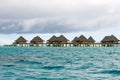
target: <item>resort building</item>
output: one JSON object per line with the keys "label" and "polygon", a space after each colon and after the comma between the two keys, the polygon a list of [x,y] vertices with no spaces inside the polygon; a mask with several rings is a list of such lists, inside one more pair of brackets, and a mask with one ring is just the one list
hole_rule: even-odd
{"label": "resort building", "polygon": [[30,42],[30,46],[43,46],[43,42],[45,41],[38,36],[34,37]]}
{"label": "resort building", "polygon": [[65,37],[66,36],[61,35],[58,37],[57,38],[54,34],[48,41],[48,43],[47,41],[48,46],[67,46],[69,40]]}
{"label": "resort building", "polygon": [[95,40],[90,36],[88,39],[88,46],[95,46]]}
{"label": "resort building", "polygon": [[60,46],[67,46],[69,40],[64,36],[62,35],[58,37],[59,42]]}
{"label": "resort building", "polygon": [[87,38],[83,35],[82,34],[79,38],[80,45],[81,44],[86,45],[88,42]]}
{"label": "resort building", "polygon": [[57,42],[58,44],[57,39],[57,38],[54,34],[47,42],[47,45],[50,46],[57,46]]}
{"label": "resort building", "polygon": [[87,39],[84,35],[79,36],[81,37],[75,37],[72,41],[73,46],[94,46],[95,41],[91,36]]}
{"label": "resort building", "polygon": [[79,36],[81,37],[75,37],[72,41],[73,46],[87,46],[88,42],[87,38],[83,35]]}
{"label": "resort building", "polygon": [[75,37],[72,41],[73,46],[78,46],[80,41],[79,42],[79,38],[77,37]]}
{"label": "resort building", "polygon": [[29,46],[27,44],[27,40],[23,37],[21,36],[16,40],[14,41],[13,46]]}
{"label": "resort building", "polygon": [[109,36],[105,36],[101,41],[101,45],[104,46],[109,46],[107,47],[114,46],[118,46],[119,40],[120,39],[118,39],[113,35]]}

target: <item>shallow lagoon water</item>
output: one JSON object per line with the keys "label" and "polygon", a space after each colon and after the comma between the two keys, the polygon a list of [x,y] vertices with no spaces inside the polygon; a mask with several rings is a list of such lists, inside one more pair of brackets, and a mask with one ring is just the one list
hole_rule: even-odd
{"label": "shallow lagoon water", "polygon": [[0,47],[0,80],[120,80],[120,47]]}

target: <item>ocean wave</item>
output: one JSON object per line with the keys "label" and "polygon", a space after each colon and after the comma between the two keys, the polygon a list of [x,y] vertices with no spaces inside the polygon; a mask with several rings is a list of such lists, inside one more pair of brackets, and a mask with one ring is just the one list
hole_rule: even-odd
{"label": "ocean wave", "polygon": [[69,80],[66,78],[39,78],[39,80]]}
{"label": "ocean wave", "polygon": [[29,47],[31,48],[27,47],[20,47],[18,48],[11,48],[9,49],[5,48],[1,54],[0,52],[0,80],[119,80],[120,78],[120,67],[119,63],[120,59],[120,53],[119,55],[120,49],[120,47],[116,48],[111,47],[113,48],[97,47],[99,48],[93,47],[90,48],[86,47],[61,47],[54,48],[52,47],[43,47],[45,48],[39,47],[33,47],[35,48]]}
{"label": "ocean wave", "polygon": [[5,67],[14,67],[16,65],[11,64],[8,64],[4,65],[1,66]]}
{"label": "ocean wave", "polygon": [[44,66],[43,69],[50,70],[60,70],[66,68],[63,66]]}
{"label": "ocean wave", "polygon": [[17,61],[14,63],[18,63],[31,64],[42,64],[42,62],[34,61],[24,60],[22,59]]}
{"label": "ocean wave", "polygon": [[2,76],[7,77],[12,77],[16,75],[14,72],[6,72],[2,74],[4,75]]}
{"label": "ocean wave", "polygon": [[120,70],[104,70],[99,73],[106,74],[111,74],[120,75]]}
{"label": "ocean wave", "polygon": [[94,74],[107,74],[116,75],[120,75],[120,70],[104,70],[96,72],[91,72]]}

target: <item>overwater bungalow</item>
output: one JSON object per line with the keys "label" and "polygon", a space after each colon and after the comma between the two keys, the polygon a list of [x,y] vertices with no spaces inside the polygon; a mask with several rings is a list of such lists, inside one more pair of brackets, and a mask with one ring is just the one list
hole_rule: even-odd
{"label": "overwater bungalow", "polygon": [[75,37],[72,41],[73,46],[78,46],[80,41],[79,42],[79,38],[77,37]]}
{"label": "overwater bungalow", "polygon": [[48,41],[48,43],[47,41],[48,46],[65,46],[66,45],[67,46],[69,40],[65,37],[66,36],[61,35],[58,37],[57,38],[54,34]]}
{"label": "overwater bungalow", "polygon": [[45,41],[38,36],[34,37],[30,42],[30,46],[43,46],[43,42]]}
{"label": "overwater bungalow", "polygon": [[109,46],[107,47],[113,46],[117,46],[119,41],[119,39],[118,39],[113,35],[109,36],[105,36],[101,41],[101,45],[104,46]]}
{"label": "overwater bungalow", "polygon": [[50,46],[57,46],[58,41],[56,36],[54,35],[48,40],[47,41],[47,45]]}
{"label": "overwater bungalow", "polygon": [[94,46],[95,40],[90,36],[88,39],[88,46],[92,46],[90,45]]}
{"label": "overwater bungalow", "polygon": [[88,42],[88,39],[83,35],[79,36],[81,37],[75,37],[72,41],[73,46],[87,46]]}
{"label": "overwater bungalow", "polygon": [[79,38],[79,42],[80,46],[87,46],[88,42],[88,39],[83,35],[82,34]]}
{"label": "overwater bungalow", "polygon": [[61,35],[58,37],[59,45],[62,46],[67,46],[69,40],[68,40],[65,36]]}
{"label": "overwater bungalow", "polygon": [[20,36],[17,40],[14,41],[13,46],[27,46],[27,41],[24,37]]}

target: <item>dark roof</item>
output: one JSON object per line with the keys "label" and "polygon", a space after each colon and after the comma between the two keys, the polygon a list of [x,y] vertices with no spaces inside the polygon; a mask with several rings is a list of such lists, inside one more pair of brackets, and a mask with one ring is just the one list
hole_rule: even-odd
{"label": "dark roof", "polygon": [[39,42],[45,41],[38,36],[37,36],[35,37],[30,41],[41,41]]}
{"label": "dark roof", "polygon": [[111,40],[114,41],[119,41],[119,39],[118,39],[113,35],[111,35]]}
{"label": "dark roof", "polygon": [[82,41],[88,41],[86,37],[83,35],[82,34],[79,38],[80,43]]}
{"label": "dark roof", "polygon": [[111,36],[105,36],[102,40],[102,42],[109,41],[110,37]]}
{"label": "dark roof", "polygon": [[76,37],[71,41],[74,42],[79,41],[79,39],[80,38]]}
{"label": "dark roof", "polygon": [[57,41],[57,38],[54,34],[48,41],[52,42],[53,41]]}
{"label": "dark roof", "polygon": [[102,42],[111,41],[116,41],[114,42],[119,41],[114,35],[110,35],[112,36],[105,36],[102,41]]}
{"label": "dark roof", "polygon": [[59,41],[69,41],[65,36],[61,35],[58,37],[57,37]]}
{"label": "dark roof", "polygon": [[26,42],[27,41],[24,37],[20,36],[16,41],[17,42]]}
{"label": "dark roof", "polygon": [[65,36],[61,35],[58,37],[57,38],[54,34],[48,41],[52,42],[53,41],[69,41]]}
{"label": "dark roof", "polygon": [[95,40],[90,36],[88,39],[89,42],[95,42]]}

